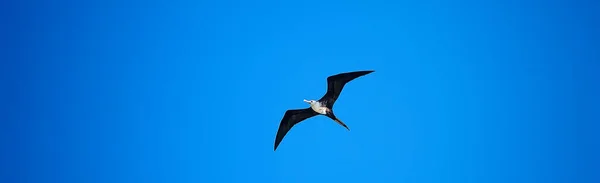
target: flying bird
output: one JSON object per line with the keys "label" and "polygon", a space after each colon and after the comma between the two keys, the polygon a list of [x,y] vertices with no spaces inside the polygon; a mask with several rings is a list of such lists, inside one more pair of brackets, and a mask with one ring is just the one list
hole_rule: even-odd
{"label": "flying bird", "polygon": [[276,150],[285,136],[293,126],[309,118],[319,115],[323,115],[328,117],[347,129],[349,130],[348,126],[340,120],[334,115],[333,108],[335,102],[338,98],[344,86],[349,82],[357,78],[375,71],[369,70],[367,71],[359,71],[342,73],[330,76],[327,79],[327,92],[318,100],[308,100],[304,99],[304,102],[308,103],[310,107],[302,109],[291,109],[286,111],[280,123],[276,136],[274,146],[274,151]]}

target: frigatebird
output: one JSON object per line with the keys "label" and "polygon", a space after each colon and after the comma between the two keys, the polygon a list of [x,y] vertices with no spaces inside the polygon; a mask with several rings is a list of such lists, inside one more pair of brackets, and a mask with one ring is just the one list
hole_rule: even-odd
{"label": "frigatebird", "polygon": [[366,71],[358,71],[342,73],[330,76],[327,79],[327,92],[318,100],[308,100],[304,99],[304,102],[308,103],[310,107],[302,109],[291,109],[286,111],[280,123],[275,139],[274,150],[275,151],[285,136],[293,126],[309,118],[319,115],[323,115],[328,117],[344,127],[348,130],[350,130],[347,125],[340,120],[334,115],[333,108],[334,104],[338,98],[344,86],[349,82],[357,78],[375,71],[372,70],[368,70]]}

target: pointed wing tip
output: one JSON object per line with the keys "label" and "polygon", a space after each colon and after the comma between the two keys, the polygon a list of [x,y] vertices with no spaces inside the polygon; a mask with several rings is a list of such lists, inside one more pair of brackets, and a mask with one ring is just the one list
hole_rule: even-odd
{"label": "pointed wing tip", "polygon": [[369,74],[375,72],[375,70],[363,70],[361,71],[357,71],[353,72],[356,73],[360,75],[360,76]]}
{"label": "pointed wing tip", "polygon": [[273,149],[273,151],[276,151],[280,143],[281,142],[275,142]]}
{"label": "pointed wing tip", "polygon": [[[376,71],[374,70],[360,70],[356,71],[352,71],[355,73],[367,73],[365,74],[371,73]],[[351,71],[350,73],[352,73]]]}

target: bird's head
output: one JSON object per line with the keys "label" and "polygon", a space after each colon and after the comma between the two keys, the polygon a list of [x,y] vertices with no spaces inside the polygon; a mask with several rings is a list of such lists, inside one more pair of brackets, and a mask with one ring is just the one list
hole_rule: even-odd
{"label": "bird's head", "polygon": [[304,99],[304,103],[305,102],[312,105],[313,104],[317,101],[313,100],[308,100]]}

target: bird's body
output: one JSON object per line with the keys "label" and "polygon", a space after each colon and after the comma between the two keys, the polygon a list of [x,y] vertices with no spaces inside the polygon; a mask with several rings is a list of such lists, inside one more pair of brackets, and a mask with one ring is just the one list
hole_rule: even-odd
{"label": "bird's body", "polygon": [[310,104],[311,109],[320,114],[326,114],[330,109],[324,106],[321,102],[313,100],[303,100],[306,102]]}
{"label": "bird's body", "polygon": [[344,123],[335,116],[333,112],[333,105],[338,98],[345,84],[359,77],[375,71],[357,71],[355,72],[350,72],[334,75],[327,78],[327,82],[328,86],[327,91],[321,99],[317,100],[303,100],[311,106],[303,109],[295,109],[287,110],[282,119],[275,139],[274,150],[276,150],[284,137],[293,126],[302,121],[317,115],[323,115],[328,117],[349,130],[346,124]]}

